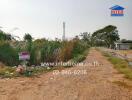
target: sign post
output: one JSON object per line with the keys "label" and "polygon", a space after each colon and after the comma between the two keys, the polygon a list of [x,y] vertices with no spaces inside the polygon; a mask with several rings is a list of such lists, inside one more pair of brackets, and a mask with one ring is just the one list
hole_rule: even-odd
{"label": "sign post", "polygon": [[27,52],[22,52],[20,53],[19,54],[19,60],[29,60],[30,58],[30,54]]}
{"label": "sign post", "polygon": [[24,63],[25,68],[26,67],[27,61],[25,60],[30,60],[30,54],[27,52],[20,52],[19,55],[19,60],[22,60]]}

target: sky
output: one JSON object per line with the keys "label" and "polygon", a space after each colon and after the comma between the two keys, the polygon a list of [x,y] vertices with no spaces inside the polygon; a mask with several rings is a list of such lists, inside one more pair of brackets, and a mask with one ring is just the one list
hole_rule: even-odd
{"label": "sky", "polygon": [[[88,32],[92,33],[97,30],[106,26],[107,25],[114,25],[118,27],[120,37],[124,39],[124,38],[132,40],[132,28],[131,30],[132,24],[132,0],[0,0],[0,29],[13,35],[18,36],[22,39],[25,33],[30,33],[35,39],[38,38],[46,38],[51,39],[60,38],[61,40],[63,31],[62,26],[63,21],[67,22],[66,23],[66,38],[71,38],[83,32]],[[125,8],[123,17],[114,17],[110,16],[110,7],[117,5],[121,6]]]}

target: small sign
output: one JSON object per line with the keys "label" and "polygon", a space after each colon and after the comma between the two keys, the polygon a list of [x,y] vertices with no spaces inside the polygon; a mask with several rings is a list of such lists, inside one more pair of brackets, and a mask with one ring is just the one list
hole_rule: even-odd
{"label": "small sign", "polygon": [[22,52],[20,53],[19,54],[19,60],[29,60],[30,58],[30,54],[27,52]]}

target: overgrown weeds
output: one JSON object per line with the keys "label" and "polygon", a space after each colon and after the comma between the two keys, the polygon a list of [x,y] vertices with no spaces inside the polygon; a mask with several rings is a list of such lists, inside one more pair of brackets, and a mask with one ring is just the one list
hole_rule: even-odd
{"label": "overgrown weeds", "polygon": [[124,74],[126,78],[131,79],[132,81],[132,70],[128,64],[128,62],[126,60],[119,58],[116,57],[109,54],[110,53],[103,52],[103,55],[108,58],[108,59],[120,73]]}

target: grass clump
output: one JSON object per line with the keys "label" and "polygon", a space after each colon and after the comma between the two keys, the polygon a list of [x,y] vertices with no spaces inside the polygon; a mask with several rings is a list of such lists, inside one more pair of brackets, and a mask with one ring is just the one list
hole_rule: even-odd
{"label": "grass clump", "polygon": [[11,67],[3,67],[5,68],[1,68],[0,71],[0,77],[3,78],[9,78],[17,76],[17,74],[15,70],[15,68]]}

